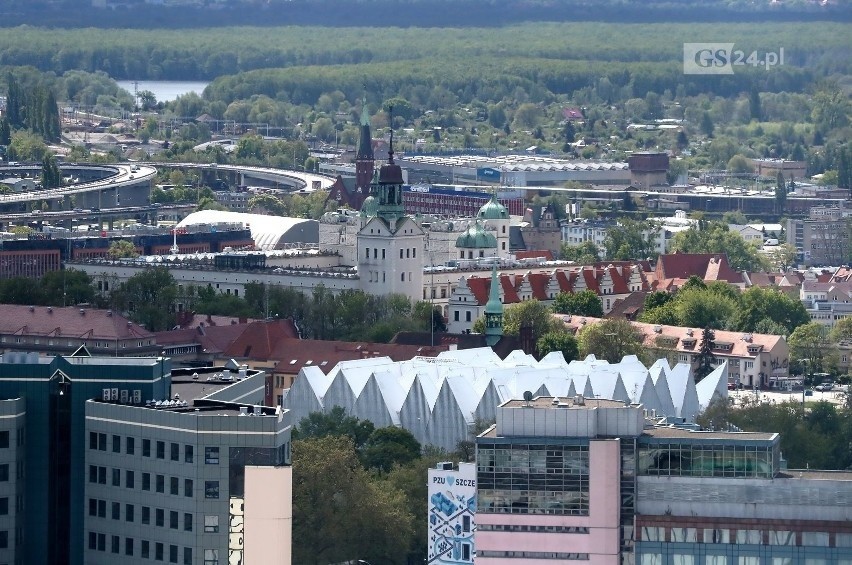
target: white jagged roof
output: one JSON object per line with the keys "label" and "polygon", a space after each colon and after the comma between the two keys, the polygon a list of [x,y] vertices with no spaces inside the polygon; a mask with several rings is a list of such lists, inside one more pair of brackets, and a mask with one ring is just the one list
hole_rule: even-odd
{"label": "white jagged roof", "polygon": [[200,225],[235,224],[241,224],[249,227],[255,244],[258,249],[270,250],[278,248],[281,243],[318,243],[319,231],[317,220],[216,210],[202,210],[190,214],[178,223],[176,227],[184,227]]}
{"label": "white jagged roof", "polygon": [[303,369],[283,401],[283,407],[291,411],[296,425],[313,410],[329,411],[335,406],[341,406],[358,419],[368,419],[378,426],[394,425],[408,429],[420,442],[451,450],[462,440],[469,440],[473,423],[494,421],[497,407],[507,400],[521,398],[526,390],[538,395],[572,397],[578,394],[639,404],[660,416],[680,417],[690,421],[716,396],[727,397],[727,364],[721,365],[696,386],[689,365],[681,363],[671,368],[663,358],[647,368],[634,356],[625,357],[621,362],[612,364],[591,356],[567,364],[560,353],[550,354],[539,361],[521,352],[515,352],[502,361],[489,347],[469,350],[442,352],[437,358],[395,362],[386,357],[361,359],[341,362],[324,376],[318,366]]}

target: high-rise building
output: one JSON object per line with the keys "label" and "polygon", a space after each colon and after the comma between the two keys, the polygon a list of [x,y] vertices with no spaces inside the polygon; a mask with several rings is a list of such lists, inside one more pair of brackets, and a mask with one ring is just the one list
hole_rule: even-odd
{"label": "high-rise building", "polygon": [[41,357],[34,353],[5,353],[0,362],[0,562],[20,564],[104,564],[158,561],[193,565],[233,562],[290,562],[291,483],[289,414],[279,408],[262,407],[265,373],[243,369],[173,370],[165,358]]}
{"label": "high-rise building", "polygon": [[610,564],[777,565],[810,564],[852,565],[852,472],[787,471],[781,459],[779,434],[707,431],[648,423],[642,405],[578,396],[563,398],[525,394],[526,400],[511,400],[496,408],[496,424],[477,438],[477,466],[476,563],[483,565],[538,562],[542,559]]}

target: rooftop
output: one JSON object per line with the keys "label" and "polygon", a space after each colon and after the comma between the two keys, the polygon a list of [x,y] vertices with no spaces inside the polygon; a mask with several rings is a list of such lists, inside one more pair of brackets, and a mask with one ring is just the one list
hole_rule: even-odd
{"label": "rooftop", "polygon": [[700,430],[693,430],[674,427],[655,427],[644,430],[644,435],[656,438],[669,438],[710,439],[739,440],[753,440],[772,441],[780,435],[776,433],[750,432],[731,432]]}
{"label": "rooftop", "polygon": [[582,409],[605,408],[614,408],[625,407],[625,402],[606,399],[585,398],[581,396],[571,397],[538,396],[528,402],[524,400],[509,400],[500,407],[507,408],[541,408],[558,409],[573,408]]}

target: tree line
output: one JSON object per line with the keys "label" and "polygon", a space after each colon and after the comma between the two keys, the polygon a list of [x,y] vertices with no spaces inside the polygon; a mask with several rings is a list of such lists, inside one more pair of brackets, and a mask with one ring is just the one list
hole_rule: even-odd
{"label": "tree line", "polygon": [[6,110],[0,122],[0,135],[9,142],[11,132],[20,129],[28,129],[36,133],[49,142],[58,142],[61,134],[59,111],[56,98],[52,90],[44,85],[38,85],[28,88],[22,87],[10,71],[6,76]]}
{"label": "tree line", "polygon": [[[30,66],[60,75],[68,71],[104,72],[117,79],[202,80],[259,69],[340,65],[408,61],[412,66],[427,63],[431,59],[442,62],[457,61],[460,53],[473,58],[500,52],[494,60],[529,59],[524,65],[535,68],[535,60],[639,63],[643,61],[681,63],[683,43],[719,32],[720,23],[676,23],[636,24],[593,22],[559,22],[509,23],[498,28],[469,30],[455,22],[448,26],[419,25],[381,29],[381,42],[375,41],[377,30],[352,24],[343,28],[311,26],[261,27],[232,27],[227,31],[204,29],[195,30],[131,29],[72,30],[25,26],[0,28],[0,66]],[[785,66],[763,74],[762,80],[779,84],[789,82],[786,67],[809,67],[822,77],[832,72],[848,72],[848,62],[838,56],[846,46],[844,24],[830,21],[815,23],[764,23],[758,27],[744,23],[724,24],[725,37],[745,51],[778,49],[777,37],[785,37]],[[686,83],[697,81],[708,92],[725,81],[687,77],[681,73],[679,78]],[[618,79],[622,66],[600,75]],[[472,64],[467,69],[476,77],[485,76]],[[777,90],[799,90],[788,86]],[[704,8],[704,18],[711,11]]]}

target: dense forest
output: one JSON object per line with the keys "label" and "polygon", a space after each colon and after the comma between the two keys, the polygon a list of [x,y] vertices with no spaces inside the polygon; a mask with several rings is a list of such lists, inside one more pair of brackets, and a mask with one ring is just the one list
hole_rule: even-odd
{"label": "dense forest", "polygon": [[[450,79],[482,81],[504,74],[547,84],[547,88],[562,92],[580,82],[588,85],[588,76],[607,76],[615,83],[625,83],[624,74],[651,75],[647,90],[660,86],[654,76],[665,74],[668,89],[673,79],[685,80],[687,91],[730,91],[742,86],[742,80],[759,80],[767,84],[766,91],[795,90],[814,76],[850,73],[847,26],[834,22],[815,23],[699,24],[526,23],[496,28],[389,28],[379,31],[373,28],[284,27],[175,30],[88,29],[78,30],[38,28],[27,26],[0,29],[0,66],[29,66],[61,74],[70,70],[106,73],[115,79],[210,80],[220,76],[260,69],[346,65],[365,65],[356,72],[371,75],[395,74],[399,69],[413,75],[422,71],[433,81],[447,71]],[[727,77],[685,77],[682,72],[683,43],[698,41],[729,41],[746,53],[784,50],[784,64],[769,73],[760,68]]]}
{"label": "dense forest", "polygon": [[850,18],[847,0],[836,0],[823,3],[810,0],[786,0],[782,2],[739,0],[593,0],[517,0],[506,2],[491,0],[372,0],[353,2],[334,0],[271,0],[260,2],[249,0],[233,0],[227,3],[208,4],[203,7],[167,6],[141,2],[110,2],[114,9],[98,9],[77,0],[0,0],[0,22],[7,26],[34,24],[52,27],[186,28],[243,25],[406,26],[477,26],[492,27],[528,21],[703,22],[752,22],[810,20],[836,21]]}

